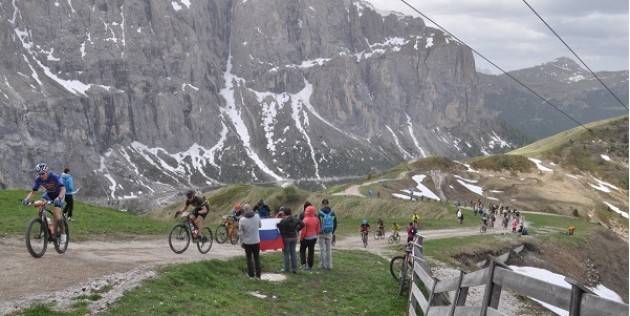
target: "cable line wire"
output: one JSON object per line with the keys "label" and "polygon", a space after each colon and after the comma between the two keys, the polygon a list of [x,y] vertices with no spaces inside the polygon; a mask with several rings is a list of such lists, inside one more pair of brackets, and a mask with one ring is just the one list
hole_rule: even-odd
{"label": "cable line wire", "polygon": [[615,99],[622,106],[628,111],[627,105],[623,103],[621,99],[610,89],[582,59],[563,39],[543,18],[526,0],[522,0],[525,4],[542,22],[566,47],[584,66]]}
{"label": "cable line wire", "polygon": [[450,32],[428,16],[420,11],[412,5],[405,0],[399,0],[426,19],[430,21],[446,34],[452,37],[462,44],[466,46],[474,53],[499,70],[504,74],[513,80],[540,99],[545,103],[553,108],[562,114],[567,118],[588,131],[591,132],[591,130],[583,124],[555,105],[539,94],[531,88],[522,82],[486,57],[478,51]]}

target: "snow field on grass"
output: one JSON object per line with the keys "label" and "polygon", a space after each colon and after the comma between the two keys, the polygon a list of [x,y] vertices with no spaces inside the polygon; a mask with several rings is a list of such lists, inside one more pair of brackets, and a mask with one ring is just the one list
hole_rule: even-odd
{"label": "snow field on grass", "polygon": [[612,189],[618,191],[619,191],[619,188],[607,182],[598,179],[594,177],[592,178],[598,183],[596,184],[589,184],[591,187],[595,189],[606,193],[610,193]]}
{"label": "snow field on grass", "polygon": [[543,172],[553,172],[553,170],[543,165],[541,160],[533,158],[528,158],[528,159],[536,164],[537,169]]}
{"label": "snow field on grass", "polygon": [[459,179],[456,180],[456,181],[470,191],[481,196],[483,196],[483,188],[479,186],[474,185],[466,182]]}
{"label": "snow field on grass", "polygon": [[[509,266],[513,271],[517,273],[566,288],[570,289],[571,285],[565,281],[565,276],[552,272],[548,270],[539,268],[522,266]],[[613,291],[607,288],[604,285],[600,284],[595,287],[589,289],[601,297],[611,300],[624,303],[621,297]],[[569,315],[568,311],[558,307],[543,302],[535,299],[532,299],[551,311],[558,315],[565,316]]]}
{"label": "snow field on grass", "polygon": [[423,181],[426,177],[426,175],[421,174],[412,176],[412,180],[416,181],[416,189],[419,191],[402,190],[400,191],[406,194],[393,193],[392,196],[402,199],[409,200],[411,194],[414,197],[424,197],[435,200],[440,201],[440,198],[433,192],[429,188],[422,184]]}
{"label": "snow field on grass", "polygon": [[607,205],[611,210],[619,214],[628,220],[629,216],[628,212],[624,211],[613,205],[608,202],[604,201],[603,203]]}

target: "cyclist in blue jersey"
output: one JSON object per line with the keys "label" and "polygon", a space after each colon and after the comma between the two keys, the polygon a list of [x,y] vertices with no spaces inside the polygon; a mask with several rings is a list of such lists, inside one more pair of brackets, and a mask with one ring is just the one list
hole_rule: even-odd
{"label": "cyclist in blue jersey", "polygon": [[[66,193],[64,183],[60,176],[52,172],[49,172],[47,164],[42,162],[37,164],[35,168],[37,175],[31,192],[27,195],[23,201],[23,204],[27,205],[30,201],[31,196],[41,188],[45,188],[45,193],[43,194],[42,199],[48,202],[52,201],[54,205],[53,212],[53,224],[52,231],[56,231],[57,222],[62,219],[62,210],[64,203],[65,191]],[[61,244],[65,244],[67,237],[65,231],[61,231]]]}

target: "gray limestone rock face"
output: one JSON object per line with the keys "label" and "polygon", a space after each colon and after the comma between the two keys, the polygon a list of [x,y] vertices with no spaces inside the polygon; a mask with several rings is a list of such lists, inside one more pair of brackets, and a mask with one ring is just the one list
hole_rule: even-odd
{"label": "gray limestone rock face", "polygon": [[421,19],[378,12],[365,2],[343,0],[272,0],[268,1],[192,0],[42,1],[0,0],[0,153],[0,187],[26,187],[33,179],[32,167],[40,160],[48,161],[55,170],[71,167],[84,198],[125,208],[143,209],[166,200],[187,188],[201,188],[235,182],[325,182],[360,176],[375,170],[382,170],[403,160],[433,155],[459,157],[505,150],[511,145],[492,113],[485,110],[471,50],[425,24]]}

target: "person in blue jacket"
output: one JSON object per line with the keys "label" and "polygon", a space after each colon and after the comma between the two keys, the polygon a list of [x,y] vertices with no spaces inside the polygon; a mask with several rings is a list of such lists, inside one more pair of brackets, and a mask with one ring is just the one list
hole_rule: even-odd
{"label": "person in blue jacket", "polygon": [[73,178],[70,174],[70,168],[65,168],[61,176],[63,182],[66,189],[65,196],[65,206],[63,212],[67,214],[69,221],[73,221],[73,208],[74,204],[73,201],[73,197],[75,190]]}

